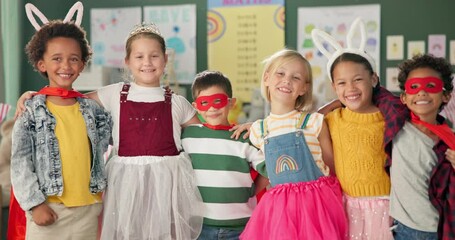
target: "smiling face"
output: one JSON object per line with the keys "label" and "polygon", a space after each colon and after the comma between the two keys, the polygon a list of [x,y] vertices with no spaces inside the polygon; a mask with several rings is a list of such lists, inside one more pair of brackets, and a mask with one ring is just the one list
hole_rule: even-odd
{"label": "smiling face", "polygon": [[369,113],[377,111],[377,109],[372,102],[373,88],[378,82],[378,79],[376,75],[367,70],[363,64],[357,63],[350,61],[344,61],[338,63],[334,68],[332,74],[333,81],[332,85],[339,99],[346,107],[352,111],[360,113]]}
{"label": "smiling face", "polygon": [[141,86],[150,87],[160,87],[160,80],[164,73],[167,60],[167,57],[163,51],[160,43],[156,39],[144,37],[140,37],[132,41],[131,46],[131,51],[129,55],[125,60],[125,62],[132,74],[134,79],[135,83]]}
{"label": "smiling face", "polygon": [[308,75],[306,66],[299,60],[295,59],[285,63],[278,67],[275,71],[267,72],[264,76],[264,86],[268,88],[268,93],[270,97],[271,107],[272,114],[283,114],[291,111],[295,109],[296,100],[299,96],[303,96],[308,89],[309,84],[307,78]]}
{"label": "smiling face", "polygon": [[[228,101],[226,105],[222,104],[223,100],[217,96],[223,95],[227,98],[226,92],[219,86],[214,85],[204,90],[201,90],[198,95],[196,100],[191,104],[196,108],[198,112],[208,124],[215,126],[220,125],[229,125],[228,117],[230,109],[232,109],[235,104],[235,98],[231,98],[226,101]],[[198,100],[203,99],[202,102]],[[196,102],[199,102],[199,107],[198,105]],[[203,107],[210,107],[207,109]]]}
{"label": "smiling face", "polygon": [[[401,101],[415,114],[422,120],[429,123],[436,123],[436,117],[442,104],[447,103],[450,99],[450,95],[445,94],[441,91],[437,93],[433,93],[429,92],[423,88],[419,90],[415,94],[411,94],[406,92],[401,95]],[[430,68],[417,68],[408,73],[407,81],[414,78],[421,78],[430,77],[441,78],[438,72]],[[428,82],[426,86],[409,86],[415,88],[422,87],[426,87],[430,88],[435,86],[436,84]]]}
{"label": "smiling face", "polygon": [[84,68],[84,64],[82,60],[81,51],[79,44],[77,41],[71,38],[57,37],[47,41],[46,49],[43,55],[43,58],[37,62],[37,69],[41,72],[46,72],[49,80],[49,87],[58,87],[70,90],[72,89],[72,85]]}

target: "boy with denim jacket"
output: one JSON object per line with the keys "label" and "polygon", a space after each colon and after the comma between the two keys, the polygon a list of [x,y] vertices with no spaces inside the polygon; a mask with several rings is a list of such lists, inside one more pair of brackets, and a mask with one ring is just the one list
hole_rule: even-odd
{"label": "boy with denim jacket", "polygon": [[[11,169],[11,176],[14,193],[21,207],[27,213],[26,236],[33,239],[97,239],[98,216],[102,209],[101,195],[106,185],[103,154],[107,149],[112,126],[110,115],[94,101],[87,99],[79,92],[72,90],[72,84],[80,74],[92,54],[86,38],[85,32],[78,24],[64,20],[50,21],[41,26],[34,25],[37,31],[27,45],[26,50],[30,63],[45,77],[49,80],[49,86],[42,89],[31,99],[25,103],[26,109],[17,120],[13,129],[13,139]],[[79,7],[79,15],[83,5],[78,2],[72,8]]]}

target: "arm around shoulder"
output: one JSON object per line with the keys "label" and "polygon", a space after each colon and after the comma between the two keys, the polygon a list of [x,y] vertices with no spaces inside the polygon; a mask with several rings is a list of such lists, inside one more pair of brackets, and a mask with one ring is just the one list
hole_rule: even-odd
{"label": "arm around shoulder", "polygon": [[335,175],[335,167],[334,162],[333,147],[331,138],[328,126],[324,119],[318,138],[321,148],[323,161],[330,169],[331,174]]}

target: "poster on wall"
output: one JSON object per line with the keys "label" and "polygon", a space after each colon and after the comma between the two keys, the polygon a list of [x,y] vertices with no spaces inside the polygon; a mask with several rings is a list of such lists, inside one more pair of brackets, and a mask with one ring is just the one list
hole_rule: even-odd
{"label": "poster on wall", "polygon": [[91,29],[90,35],[91,37],[90,41],[93,51],[92,64],[110,67],[123,68],[124,66],[125,50],[125,42],[127,37],[133,26],[141,22],[141,7],[132,7],[130,8],[94,8],[90,10],[91,21],[90,25]]}
{"label": "poster on wall", "polygon": [[150,23],[151,22],[155,23],[159,28],[166,42],[167,48],[171,48],[173,53],[173,71],[175,71],[175,79],[170,80],[171,82],[176,81],[181,84],[190,84],[194,78],[196,71],[196,62],[197,58],[196,53],[196,4],[185,4],[183,5],[155,6],[145,6],[143,9],[144,22]]}
{"label": "poster on wall", "polygon": [[233,93],[236,98],[242,102],[251,102],[252,98],[253,92],[260,88],[260,82],[262,70],[262,66],[261,62],[268,56],[284,47],[284,0],[256,1],[240,1],[208,0],[208,11],[207,15],[208,29],[208,66],[209,70],[217,70],[223,72],[232,81]]}
{"label": "poster on wall", "polygon": [[[330,7],[302,7],[298,9],[298,17],[297,50],[305,56],[312,66],[313,78],[313,87],[315,106],[317,108],[328,102],[336,98],[326,71],[327,60],[325,56],[317,49],[312,40],[311,31],[315,28],[321,29],[332,36],[344,47],[346,46],[346,36],[352,23],[357,17],[361,17],[366,27],[367,40],[366,47],[366,51],[376,60],[376,69],[380,69],[380,4],[369,4],[367,5],[338,6]],[[360,32],[355,35],[360,41]],[[359,46],[359,43],[354,42],[354,46]]]}

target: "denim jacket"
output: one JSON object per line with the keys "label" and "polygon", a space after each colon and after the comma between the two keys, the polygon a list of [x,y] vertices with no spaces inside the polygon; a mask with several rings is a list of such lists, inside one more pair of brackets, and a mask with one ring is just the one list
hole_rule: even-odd
{"label": "denim jacket", "polygon": [[[55,133],[56,120],[46,106],[46,95],[36,95],[25,103],[26,107],[26,111],[19,117],[14,126],[13,131],[13,139],[11,165],[11,177],[14,193],[19,203],[24,210],[28,210],[46,201],[47,196],[52,195],[56,195],[61,196],[63,192],[63,185],[62,168],[58,142]],[[103,155],[108,146],[112,128],[112,122],[110,114],[92,100],[81,98],[76,98],[80,105],[80,110],[86,124],[87,134],[91,144],[91,152],[92,156],[91,163],[90,184],[89,188],[91,193],[97,193],[103,191],[106,186],[106,179],[104,171],[104,162]]]}

